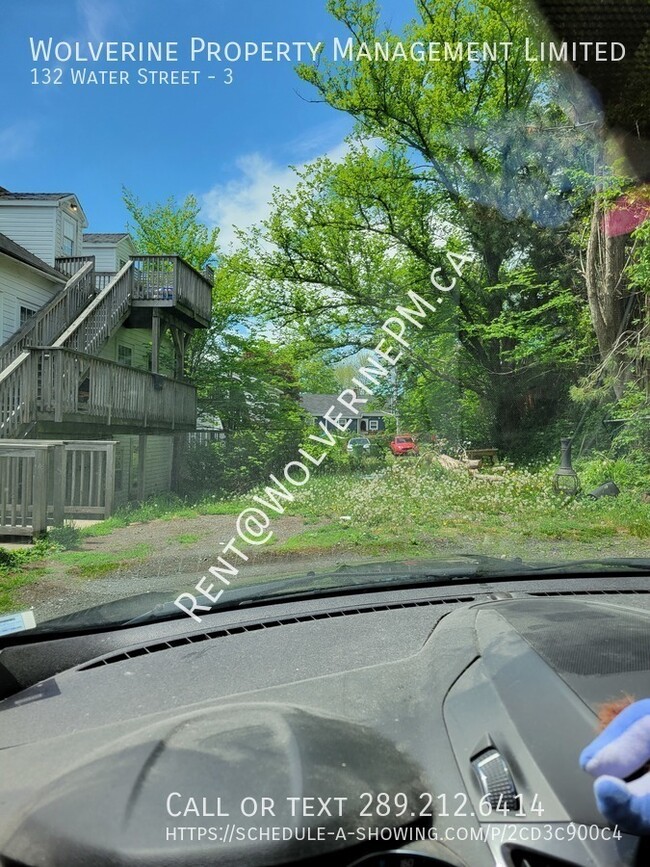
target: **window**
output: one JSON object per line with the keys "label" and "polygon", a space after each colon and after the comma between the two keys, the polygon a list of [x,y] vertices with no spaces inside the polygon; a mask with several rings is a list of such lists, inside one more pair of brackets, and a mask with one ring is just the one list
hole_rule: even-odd
{"label": "window", "polygon": [[377,431],[379,428],[379,424],[378,420],[374,419],[370,419],[368,422],[368,430],[371,431]]}
{"label": "window", "polygon": [[62,247],[64,256],[73,256],[74,254],[76,237],[76,228],[74,222],[64,217],[63,220],[63,243]]}
{"label": "window", "polygon": [[36,309],[26,306],[21,304],[19,308],[19,327],[21,327],[36,313]]}
{"label": "window", "polygon": [[117,350],[117,361],[122,364],[132,366],[132,361],[133,351],[131,347],[119,344]]}

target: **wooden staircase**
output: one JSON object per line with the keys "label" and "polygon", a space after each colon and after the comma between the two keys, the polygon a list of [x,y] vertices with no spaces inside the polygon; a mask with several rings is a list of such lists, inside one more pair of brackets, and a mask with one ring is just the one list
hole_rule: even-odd
{"label": "wooden staircase", "polygon": [[[106,427],[120,423],[138,432],[192,430],[195,424],[196,390],[183,381],[132,368],[98,357],[103,346],[130,316],[134,327],[142,327],[163,309],[169,319],[178,322],[186,339],[195,327],[206,327],[210,320],[213,273],[199,273],[177,256],[142,256],[131,259],[114,275],[96,274],[94,258],[57,259],[57,267],[70,277],[65,287],[0,348],[0,439],[19,439],[31,432],[39,419],[59,423],[92,423]],[[84,382],[90,383],[84,397]]]}

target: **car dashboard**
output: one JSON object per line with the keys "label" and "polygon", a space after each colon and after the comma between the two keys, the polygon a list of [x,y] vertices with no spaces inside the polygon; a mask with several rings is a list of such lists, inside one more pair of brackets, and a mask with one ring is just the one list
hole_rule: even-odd
{"label": "car dashboard", "polygon": [[220,611],[196,623],[188,619],[41,640],[27,636],[0,651],[0,863],[8,867],[52,867],[56,865],[313,865],[531,867],[648,864],[647,841],[609,827],[596,810],[590,777],[580,769],[577,757],[598,731],[598,705],[623,695],[650,696],[650,593],[641,577],[602,575],[389,589]]}

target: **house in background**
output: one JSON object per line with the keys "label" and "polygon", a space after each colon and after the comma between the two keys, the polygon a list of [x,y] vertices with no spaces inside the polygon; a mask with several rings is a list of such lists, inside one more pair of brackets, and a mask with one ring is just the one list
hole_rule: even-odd
{"label": "house in background", "polygon": [[[0,529],[28,533],[36,510],[40,527],[49,518],[109,513],[113,505],[171,489],[184,434],[196,430],[196,390],[184,375],[184,351],[195,328],[207,328],[211,319],[213,272],[199,272],[176,256],[139,256],[128,233],[83,234],[88,222],[78,199],[71,193],[14,193],[0,187]],[[35,495],[46,486],[53,491],[46,505],[36,504]],[[35,481],[45,471],[48,485]]]}
{"label": "house in background", "polygon": [[84,233],[82,237],[83,253],[87,256],[94,256],[96,273],[115,273],[121,269],[131,257],[137,255],[137,250],[131,236],[127,233]]}
{"label": "house in background", "polygon": [[331,431],[341,433],[336,427],[326,420],[325,415],[333,405],[336,409],[334,415],[342,414],[341,425],[348,419],[352,420],[345,434],[361,434],[366,435],[380,432],[385,429],[385,420],[386,412],[379,410],[371,410],[361,411],[357,416],[351,412],[347,413],[337,401],[338,394],[326,394],[306,393],[301,396],[300,403],[303,408],[313,419],[315,425],[325,424]]}

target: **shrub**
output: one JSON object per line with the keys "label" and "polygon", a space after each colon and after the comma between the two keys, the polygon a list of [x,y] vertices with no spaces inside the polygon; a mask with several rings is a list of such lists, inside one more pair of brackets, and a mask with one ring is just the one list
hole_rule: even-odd
{"label": "shrub", "polygon": [[73,524],[67,524],[62,527],[53,527],[48,532],[48,541],[56,546],[65,550],[73,550],[79,548],[82,532]]}

